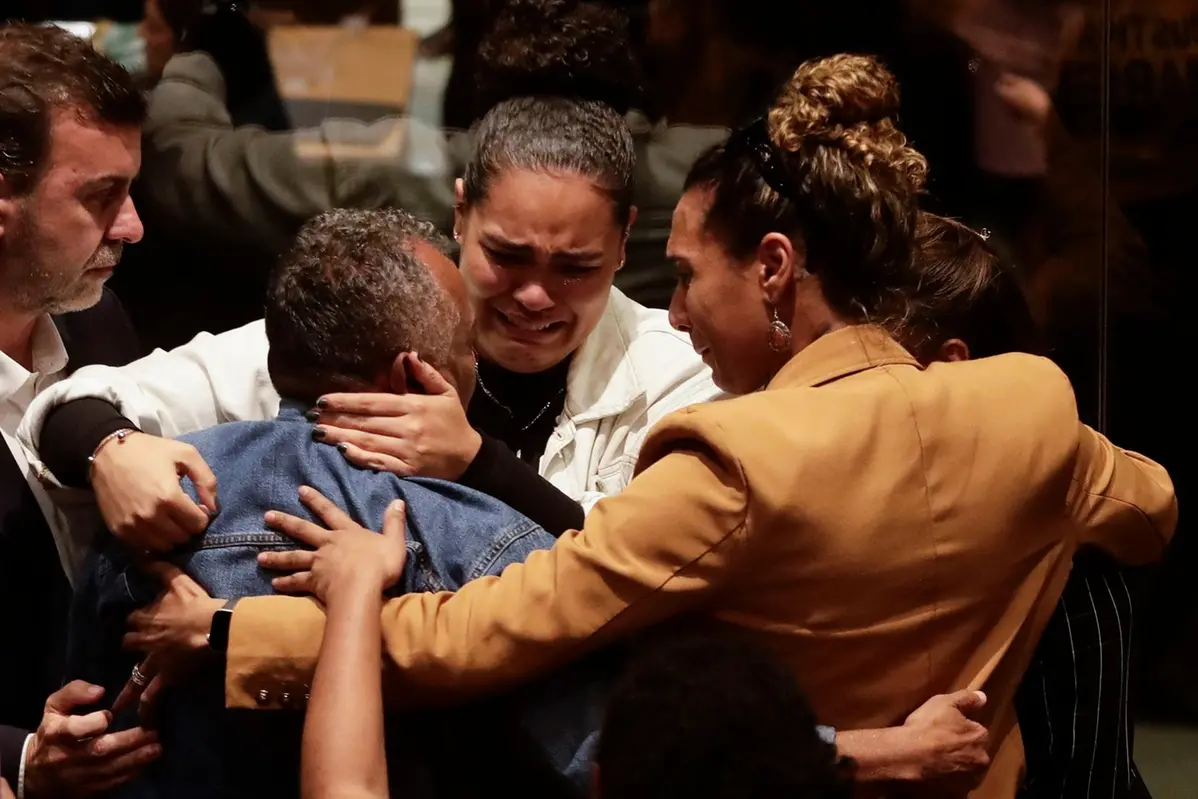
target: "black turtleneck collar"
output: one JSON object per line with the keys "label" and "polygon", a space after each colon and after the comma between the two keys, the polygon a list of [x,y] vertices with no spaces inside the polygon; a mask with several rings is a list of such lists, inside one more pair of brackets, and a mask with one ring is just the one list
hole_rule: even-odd
{"label": "black turtleneck collar", "polygon": [[478,382],[468,412],[469,420],[479,431],[503,442],[525,462],[535,464],[543,453],[547,442],[565,405],[565,393],[571,358],[567,357],[562,362],[542,372],[526,374],[513,372],[495,364],[479,359],[478,364]]}

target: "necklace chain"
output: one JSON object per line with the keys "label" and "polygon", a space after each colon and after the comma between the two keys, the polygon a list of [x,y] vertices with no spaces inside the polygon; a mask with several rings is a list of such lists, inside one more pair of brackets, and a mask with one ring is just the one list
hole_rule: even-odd
{"label": "necklace chain", "polygon": [[[511,408],[496,397],[487,387],[481,376],[476,358],[475,366],[476,380],[478,386],[489,400],[507,413],[510,418],[515,422],[515,414]],[[519,433],[524,433],[543,417],[546,413],[565,391],[565,387],[563,385],[537,413],[532,419],[519,429]]]}

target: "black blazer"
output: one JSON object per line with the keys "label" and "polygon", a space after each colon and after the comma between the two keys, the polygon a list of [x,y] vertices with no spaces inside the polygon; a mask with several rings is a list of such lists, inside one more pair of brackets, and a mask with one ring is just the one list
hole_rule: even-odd
{"label": "black blazer", "polygon": [[[69,611],[70,589],[49,527],[34,496],[7,447],[0,447],[0,653],[0,773],[15,789],[25,737],[40,721],[46,697],[61,685],[62,654]],[[106,288],[99,303],[90,309],[53,318],[69,357],[68,372],[92,364],[121,365],[140,357],[143,351],[131,324],[116,295]]]}

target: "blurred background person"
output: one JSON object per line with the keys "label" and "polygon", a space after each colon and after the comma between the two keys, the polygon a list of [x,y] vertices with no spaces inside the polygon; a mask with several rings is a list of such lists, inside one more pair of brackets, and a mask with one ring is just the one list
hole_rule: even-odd
{"label": "blurred background person", "polygon": [[[191,237],[162,216],[157,198],[164,192],[175,191],[172,175],[163,171],[153,140],[159,124],[154,110],[156,89],[152,90],[144,175],[134,184],[133,195],[145,219],[146,237],[128,256],[115,285],[148,349],[173,343],[202,329],[205,322],[221,329],[260,316],[267,274],[276,253],[246,246],[230,247],[227,242],[205,236]],[[232,124],[264,131],[288,131],[292,125],[278,89],[264,34],[235,3],[203,0],[147,0],[141,29],[147,43],[148,79],[163,92],[171,92],[171,83],[161,87],[162,71],[173,56],[198,50],[209,54],[222,73],[236,77],[222,90],[222,112]],[[193,106],[186,110],[193,118],[205,108]],[[186,303],[176,300],[187,295]]]}
{"label": "blurred background person", "polygon": [[280,95],[264,32],[246,12],[243,4],[229,0],[146,0],[139,33],[145,43],[147,78],[153,86],[161,79],[166,66],[174,55],[198,49],[210,55],[224,74],[235,77],[226,86],[225,105],[234,125],[254,125],[267,130],[283,131],[291,128],[287,110]]}

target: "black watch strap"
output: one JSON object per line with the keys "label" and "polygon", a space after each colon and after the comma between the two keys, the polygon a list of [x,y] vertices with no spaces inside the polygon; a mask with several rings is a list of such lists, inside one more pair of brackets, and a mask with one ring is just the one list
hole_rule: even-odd
{"label": "black watch strap", "polygon": [[213,651],[222,654],[227,653],[232,616],[237,600],[233,599],[228,601],[225,606],[215,611],[210,624],[210,631],[208,637],[209,648]]}

